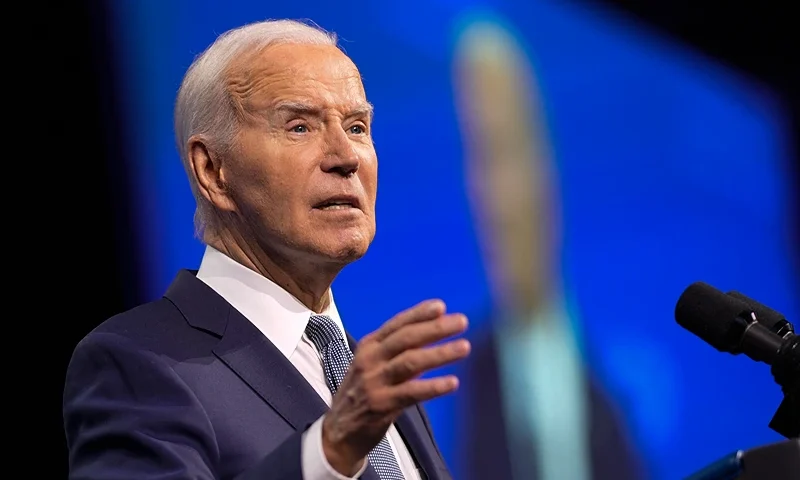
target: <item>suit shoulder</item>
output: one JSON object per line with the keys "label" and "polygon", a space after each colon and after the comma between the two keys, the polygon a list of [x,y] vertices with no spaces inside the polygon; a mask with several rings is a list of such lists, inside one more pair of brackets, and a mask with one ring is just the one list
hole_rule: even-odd
{"label": "suit shoulder", "polygon": [[149,332],[167,327],[171,323],[184,320],[181,314],[170,301],[163,297],[157,300],[142,304],[108,318],[90,332],[89,335],[98,334],[115,334],[129,337],[133,339]]}
{"label": "suit shoulder", "polygon": [[89,344],[106,344],[113,339],[113,343],[123,342],[129,345],[134,345],[141,349],[163,354],[175,353],[176,345],[182,345],[181,339],[192,339],[194,329],[189,325],[184,317],[171,301],[165,298],[160,299],[145,303],[108,318],[82,338],[76,347],[76,351]]}

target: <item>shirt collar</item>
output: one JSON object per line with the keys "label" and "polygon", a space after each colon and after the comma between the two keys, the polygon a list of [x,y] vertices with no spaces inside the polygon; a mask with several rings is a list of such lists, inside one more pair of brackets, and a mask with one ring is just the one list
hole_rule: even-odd
{"label": "shirt collar", "polygon": [[[237,262],[213,247],[207,246],[196,277],[207,284],[252,323],[289,359],[301,340],[310,317],[316,314],[303,304],[298,299],[269,279]],[[339,327],[344,338],[346,338],[343,326],[331,292],[329,291],[331,301],[327,309],[320,314],[329,316]]]}

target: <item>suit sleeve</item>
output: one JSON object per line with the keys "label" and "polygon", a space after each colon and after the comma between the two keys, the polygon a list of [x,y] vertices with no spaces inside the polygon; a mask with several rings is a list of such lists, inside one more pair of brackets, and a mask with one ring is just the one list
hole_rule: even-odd
{"label": "suit sleeve", "polygon": [[[212,425],[205,411],[193,392],[163,359],[151,352],[139,348],[127,339],[110,333],[92,333],[75,348],[66,376],[63,408],[65,428],[69,450],[69,479],[74,480],[115,480],[120,479],[160,480],[183,479],[211,480],[218,478],[216,473],[220,455]],[[301,432],[297,432],[250,469],[237,476],[237,480],[265,479],[302,480],[301,463]]]}

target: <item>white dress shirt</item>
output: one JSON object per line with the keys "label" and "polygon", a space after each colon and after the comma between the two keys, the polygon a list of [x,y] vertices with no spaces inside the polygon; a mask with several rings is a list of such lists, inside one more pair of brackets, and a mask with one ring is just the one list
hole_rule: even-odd
{"label": "white dress shirt", "polygon": [[[207,247],[197,275],[199,279],[209,286],[258,328],[297,369],[327,405],[331,405],[332,395],[327,385],[320,354],[304,332],[313,312],[292,295],[267,278],[235,261],[212,247]],[[327,461],[322,448],[322,416],[303,434],[301,450],[302,473],[305,480],[350,480],[359,477],[366,468],[367,461],[354,477],[346,477],[335,471]],[[392,424],[387,433],[388,440],[405,480],[421,480],[413,459],[397,429]],[[345,339],[345,332],[331,292],[328,310],[320,313],[330,317],[340,328]]]}

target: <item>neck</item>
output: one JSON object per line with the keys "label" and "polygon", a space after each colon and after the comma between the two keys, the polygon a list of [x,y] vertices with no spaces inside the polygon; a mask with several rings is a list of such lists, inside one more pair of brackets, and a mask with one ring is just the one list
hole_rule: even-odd
{"label": "neck", "polygon": [[267,278],[288,292],[315,313],[322,313],[331,303],[330,287],[339,269],[323,268],[311,262],[292,259],[275,251],[269,252],[246,241],[240,236],[226,231],[216,235],[207,235],[205,242],[210,246],[225,254],[235,261]]}

